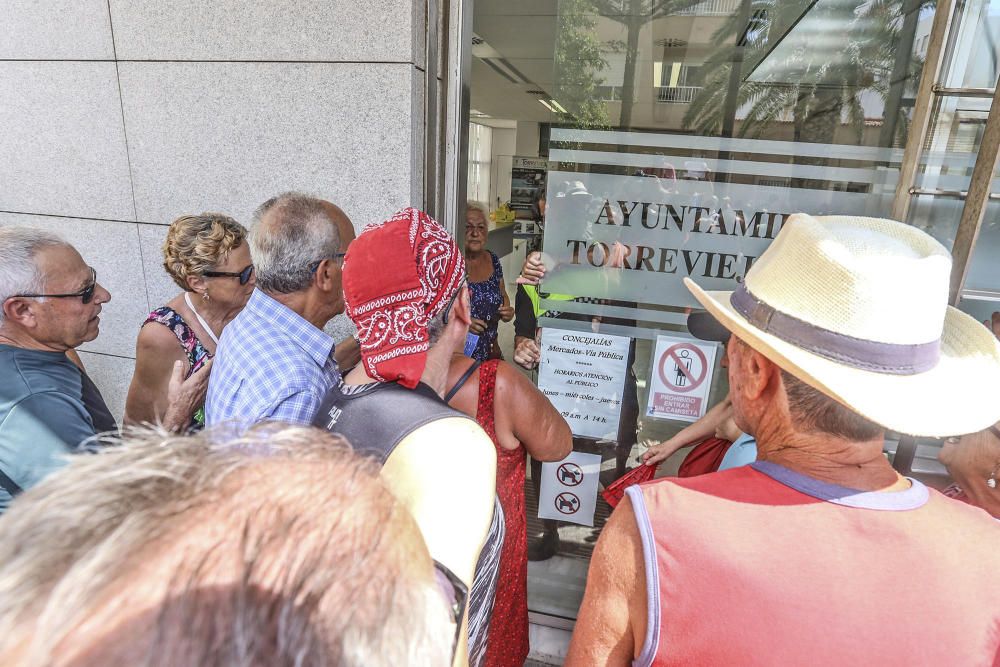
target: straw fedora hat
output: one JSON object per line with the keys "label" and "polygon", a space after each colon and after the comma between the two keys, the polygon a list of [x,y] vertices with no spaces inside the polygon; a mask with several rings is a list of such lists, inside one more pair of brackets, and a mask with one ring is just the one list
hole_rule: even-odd
{"label": "straw fedora hat", "polygon": [[1000,419],[1000,344],[982,324],[947,304],[952,257],[940,243],[916,228],[891,220],[843,216],[816,217],[795,213],[748,273],[736,291],[704,291],[688,277],[684,282],[698,301],[727,329],[788,372],[882,426],[906,434],[936,438],[980,431]]}

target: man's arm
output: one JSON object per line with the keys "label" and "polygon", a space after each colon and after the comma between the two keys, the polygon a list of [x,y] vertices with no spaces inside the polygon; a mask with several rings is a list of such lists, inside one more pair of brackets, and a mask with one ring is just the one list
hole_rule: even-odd
{"label": "man's arm", "polygon": [[647,619],[646,581],[641,541],[630,499],[627,494],[608,520],[595,547],[591,561],[585,593],[571,641],[565,664],[575,666],[629,666],[641,649],[645,638]]}
{"label": "man's arm", "polygon": [[322,403],[322,397],[307,390],[299,390],[282,397],[264,414],[259,416],[259,420],[270,420],[307,426],[311,424]]}

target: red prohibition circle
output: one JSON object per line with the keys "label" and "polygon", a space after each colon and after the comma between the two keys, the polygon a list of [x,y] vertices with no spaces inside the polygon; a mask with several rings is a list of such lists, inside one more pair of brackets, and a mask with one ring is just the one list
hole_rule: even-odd
{"label": "red prohibition circle", "polygon": [[[554,504],[556,508],[560,513],[568,515],[570,514],[574,514],[580,509],[580,500],[574,493],[568,492],[564,492],[559,494],[558,494],[554,500]],[[559,501],[562,499],[574,507],[574,509],[568,511],[563,509]]]}
{"label": "red prohibition circle", "polygon": [[[561,485],[572,487],[582,483],[584,475],[582,469],[577,465],[573,463],[562,463],[557,470],[557,479]],[[576,481],[566,481],[562,473],[565,471],[569,478]]]}
{"label": "red prohibition circle", "polygon": [[[668,348],[661,358],[658,365],[658,372],[661,380],[670,389],[679,393],[686,393],[692,391],[702,384],[706,378],[708,366],[707,359],[705,355],[700,348],[692,344],[686,343],[679,343]],[[688,375],[691,382],[688,386],[684,387],[677,386],[669,380],[664,370],[668,358],[678,359],[674,356],[675,350],[685,349],[693,351],[701,362],[701,372],[697,379]]]}

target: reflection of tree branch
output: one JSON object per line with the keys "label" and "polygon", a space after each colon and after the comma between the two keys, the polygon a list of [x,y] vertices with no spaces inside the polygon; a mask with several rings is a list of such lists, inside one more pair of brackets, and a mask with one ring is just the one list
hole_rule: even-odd
{"label": "reflection of tree branch", "polygon": [[607,66],[602,46],[596,36],[596,10],[591,0],[561,0],[559,4],[559,22],[555,47],[555,97],[566,110],[563,119],[581,127],[606,127],[608,123],[605,104],[598,99],[596,88],[604,82],[600,74]]}
{"label": "reflection of tree branch", "polygon": [[[827,19],[832,23],[851,26],[845,33],[844,57],[826,62],[813,62],[814,54],[800,48],[788,57],[802,61],[805,72],[794,82],[780,82],[770,77],[763,80],[744,81],[739,87],[735,106],[744,112],[737,136],[760,137],[775,121],[787,120],[792,123],[795,140],[830,143],[835,140],[834,134],[843,121],[848,123],[856,141],[861,141],[865,120],[862,100],[863,94],[875,94],[887,107],[894,71],[901,81],[917,81],[922,63],[919,58],[897,53],[903,24],[903,3],[918,2],[920,9],[933,5],[933,0],[870,0],[859,7],[846,3],[819,3],[812,10],[814,17]],[[723,125],[724,93],[734,62],[740,60],[739,49],[745,49],[742,58],[748,61],[761,57],[769,46],[768,36],[794,19],[802,3],[783,0],[749,0],[753,15],[763,22],[759,30],[748,31],[745,46],[736,46],[736,37],[745,32],[746,24],[737,13],[729,17],[711,38],[714,43],[731,45],[715,52],[702,66],[704,74],[703,88],[690,105],[683,119],[684,127],[705,134],[720,134]],[[895,135],[903,139],[907,130],[906,112],[897,105],[884,111],[893,116],[883,122],[893,122]],[[900,57],[907,58],[900,69]]]}

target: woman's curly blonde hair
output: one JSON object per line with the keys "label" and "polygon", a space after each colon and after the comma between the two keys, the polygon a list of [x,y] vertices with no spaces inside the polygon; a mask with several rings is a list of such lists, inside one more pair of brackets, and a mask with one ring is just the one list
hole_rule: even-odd
{"label": "woman's curly blonde hair", "polygon": [[218,213],[203,213],[199,215],[185,215],[175,220],[170,226],[163,246],[164,268],[178,286],[186,291],[190,291],[187,279],[193,276],[199,276],[212,269],[225,260],[229,252],[246,241],[247,231],[243,226],[232,218]]}

